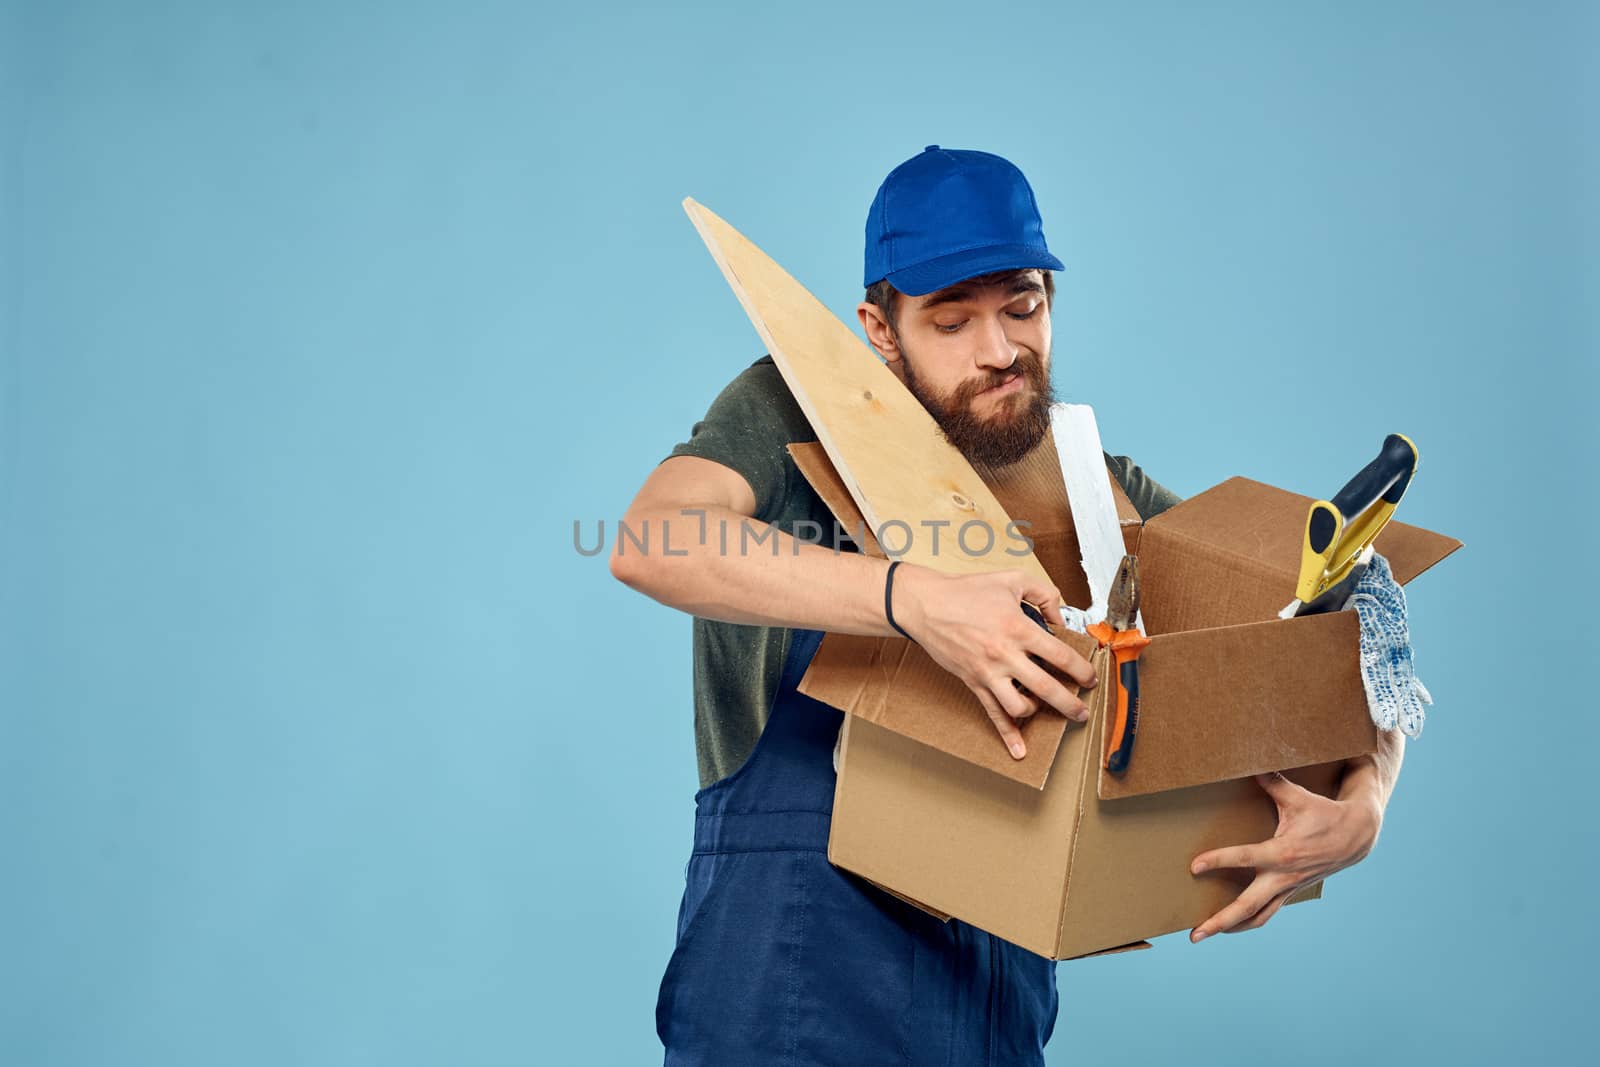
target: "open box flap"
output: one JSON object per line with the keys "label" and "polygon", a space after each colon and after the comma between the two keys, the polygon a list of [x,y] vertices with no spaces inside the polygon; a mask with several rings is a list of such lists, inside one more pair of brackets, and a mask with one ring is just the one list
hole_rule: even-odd
{"label": "open box flap", "polygon": [[[899,638],[878,638],[828,634],[825,638],[798,689],[804,694],[958,758],[1037,789],[1044,787],[1064,734],[1075,725],[1059,714],[1044,710],[1017,724],[1028,751],[1022,761],[1011,757],[978,699],[958,678],[941,668],[921,647]],[[1086,656],[1094,650],[1094,640],[1068,631],[1058,636]]]}
{"label": "open box flap", "polygon": [[[939,666],[921,647],[904,639],[828,633],[823,640],[798,688],[806,695],[1016,781],[1041,789],[1047,780],[1063,735],[1074,725],[1058,714],[1045,710],[1018,725],[1029,754],[1017,761],[1006,751],[981,704],[964,683]],[[1033,543],[1033,554],[1053,577],[1067,602],[1087,605],[1088,595],[1053,438],[1046,434],[1039,447],[1021,461],[1001,470],[979,469],[980,476]],[[852,537],[864,520],[824,450],[815,441],[787,446],[797,465],[840,524]],[[1130,543],[1138,537],[1137,514],[1113,480],[1114,497]],[[1093,639],[1056,627],[1056,635],[1086,657],[1095,647]],[[985,558],[992,559],[991,570],[1011,566],[1006,543],[999,540]],[[940,532],[941,552],[964,552],[955,529]],[[862,547],[867,554],[884,555],[869,529]],[[1076,692],[1076,684],[1060,673],[1057,678]],[[975,551],[984,545],[976,538],[968,543]]]}
{"label": "open box flap", "polygon": [[1155,636],[1138,660],[1141,697],[1137,734],[1128,768],[1118,775],[1099,769],[1098,796],[1103,799],[1131,797],[1351,758],[1377,750],[1377,732],[1369,713],[1359,670],[1359,621],[1354,611]]}
{"label": "open box flap", "polygon": [[[1140,543],[1146,626],[1152,635],[1273,619],[1294,597],[1301,561],[1305,520],[1313,499],[1245,478],[1233,477],[1179,504],[1146,523]],[[1460,540],[1407,524],[1392,521],[1377,538],[1374,548],[1388,559],[1396,579],[1404,584],[1462,546]]]}

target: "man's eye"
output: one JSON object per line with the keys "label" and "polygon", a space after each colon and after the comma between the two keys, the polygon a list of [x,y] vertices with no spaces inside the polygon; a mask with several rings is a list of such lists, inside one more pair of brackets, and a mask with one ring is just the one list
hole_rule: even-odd
{"label": "man's eye", "polygon": [[964,325],[966,320],[947,325],[935,323],[935,328],[940,332],[948,334],[952,334],[958,331]]}
{"label": "man's eye", "polygon": [[1036,304],[1025,313],[1008,313],[1013,319],[1020,320],[1032,319],[1041,305]]}

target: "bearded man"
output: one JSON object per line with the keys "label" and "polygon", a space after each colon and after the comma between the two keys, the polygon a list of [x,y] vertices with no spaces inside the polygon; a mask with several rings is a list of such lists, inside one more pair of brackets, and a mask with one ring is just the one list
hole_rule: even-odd
{"label": "bearded man", "polygon": [[[800,472],[785,446],[817,438],[768,355],[740,372],[642,486],[622,521],[665,547],[668,524],[677,525],[674,551],[613,551],[610,570],[626,584],[692,615],[696,745],[701,789],[675,948],[661,983],[656,1018],[668,1065],[885,1064],[1040,1065],[1059,1009],[1055,963],[956,920],[942,922],[828,863],[826,849],[835,780],[831,754],[843,715],[796,690],[824,632],[910,637],[972,690],[1015,758],[1026,755],[1016,723],[1046,705],[1081,722],[1088,707],[1031,657],[1038,657],[1085,687],[1097,682],[1089,663],[1018,610],[1024,600],[1059,620],[1060,591],[1015,569],[960,577],[817,543],[814,531],[836,528],[832,515]],[[1052,272],[1064,267],[1047,247],[1033,191],[1017,167],[995,154],[929,147],[888,174],[868,211],[861,324],[869,343],[963,455],[984,468],[1005,468],[1033,450],[1050,427]],[[1291,828],[1294,871],[1245,845],[1196,858],[1213,866],[1262,865],[1268,874],[1190,936],[1261,925],[1296,888],[1360,859],[1370,849],[1393,778],[1370,761],[1353,761],[1338,799],[1324,798]],[[1126,457],[1104,459],[1143,520],[1179,502]]]}

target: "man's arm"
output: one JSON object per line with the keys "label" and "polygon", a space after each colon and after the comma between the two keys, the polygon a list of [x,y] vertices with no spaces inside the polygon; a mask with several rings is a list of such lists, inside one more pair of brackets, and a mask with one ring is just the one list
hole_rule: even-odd
{"label": "man's arm", "polygon": [[1397,730],[1378,731],[1379,747],[1377,752],[1357,757],[1346,761],[1337,799],[1352,801],[1365,801],[1376,805],[1379,823],[1396,786],[1405,752],[1405,735]]}
{"label": "man's arm", "polygon": [[805,543],[756,518],[756,497],[746,480],[730,468],[700,457],[680,456],[667,459],[651,474],[620,521],[649,546],[644,552],[619,532],[610,561],[610,572],[622,582],[662,603],[700,617],[742,624],[803,627],[851,634],[890,635],[881,593],[887,561]]}
{"label": "man's arm", "polygon": [[[611,573],[625,584],[665,604],[702,617],[744,624],[782,626],[879,636],[895,634],[884,613],[887,561],[805,542],[756,519],[756,494],[742,475],[720,463],[693,456],[675,456],[657,465],[622,518],[632,536],[617,536],[610,561]],[[1080,721],[1087,717],[1087,705],[1028,656],[1037,655],[1084,686],[1095,682],[1091,665],[1068,646],[1037,627],[1019,608],[1023,599],[1040,607],[1047,617],[1060,618],[1061,595],[1053,586],[1014,570],[956,577],[907,563],[895,575],[892,604],[896,621],[943,667],[961,678],[980,700],[1014,757],[1026,755],[1015,721],[1035,713],[1041,701]],[[1016,690],[1013,679],[1025,686],[1038,700]]]}

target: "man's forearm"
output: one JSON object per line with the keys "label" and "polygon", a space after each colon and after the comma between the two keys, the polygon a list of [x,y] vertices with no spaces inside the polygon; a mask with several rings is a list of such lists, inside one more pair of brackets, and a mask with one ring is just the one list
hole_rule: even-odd
{"label": "man's forearm", "polygon": [[1385,809],[1396,785],[1405,750],[1405,736],[1398,730],[1379,730],[1379,747],[1375,753],[1354,758],[1346,762],[1338,794],[1339,800],[1363,800],[1375,804],[1379,816]]}
{"label": "man's forearm", "polygon": [[744,624],[800,627],[846,633],[885,636],[894,634],[884,614],[883,589],[888,561],[801,540],[770,525],[720,506],[634,510],[623,520],[630,534],[619,533],[611,559],[612,572],[626,584],[669,606],[705,618]]}

